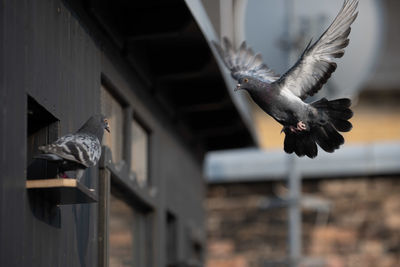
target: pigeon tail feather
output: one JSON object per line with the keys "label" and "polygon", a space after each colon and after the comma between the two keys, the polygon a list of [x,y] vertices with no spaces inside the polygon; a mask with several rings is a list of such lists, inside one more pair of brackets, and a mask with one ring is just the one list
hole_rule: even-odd
{"label": "pigeon tail feather", "polygon": [[42,159],[50,161],[60,161],[65,160],[59,156],[55,154],[39,154],[34,156],[35,159]]}
{"label": "pigeon tail feather", "polygon": [[344,142],[344,137],[338,132],[347,132],[352,129],[352,125],[348,120],[354,115],[350,108],[352,100],[345,98],[329,101],[324,98],[311,104],[311,106],[317,109],[318,113],[318,118],[314,122],[310,124],[310,129],[306,131],[293,132],[288,128],[284,128],[285,135],[284,146],[285,153],[295,153],[298,157],[305,156],[312,158],[317,156],[318,152],[316,144],[318,144],[324,151],[331,153],[340,147]]}

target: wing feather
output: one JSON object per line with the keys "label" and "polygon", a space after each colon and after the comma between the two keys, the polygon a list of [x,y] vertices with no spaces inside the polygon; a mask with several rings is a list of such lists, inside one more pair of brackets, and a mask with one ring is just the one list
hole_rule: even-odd
{"label": "wing feather", "polygon": [[101,155],[101,145],[97,137],[91,135],[85,134],[69,134],[59,138],[53,143],[48,145],[39,147],[39,151],[40,150],[46,153],[50,153],[67,160],[73,161],[83,165],[86,167],[90,167],[95,165],[99,159]]}
{"label": "wing feather", "polygon": [[332,73],[336,70],[337,66],[333,59],[344,56],[344,48],[348,46],[349,42],[348,37],[351,31],[351,25],[359,14],[356,12],[358,5],[358,0],[345,0],[341,9],[332,23],[316,42],[312,46],[308,45],[295,65],[284,74],[274,84],[282,88],[288,89],[294,94],[302,99],[313,95],[318,92],[331,76]]}
{"label": "wing feather", "polygon": [[264,64],[262,59],[261,54],[254,54],[253,50],[245,44],[247,43],[243,41],[238,50],[235,50],[232,45],[228,38],[224,37],[222,42],[223,46],[222,47],[214,41],[213,44],[215,47],[226,66],[231,72],[232,77],[237,80],[243,76],[252,76],[260,79],[266,82],[271,83],[278,80],[279,76],[265,64]]}

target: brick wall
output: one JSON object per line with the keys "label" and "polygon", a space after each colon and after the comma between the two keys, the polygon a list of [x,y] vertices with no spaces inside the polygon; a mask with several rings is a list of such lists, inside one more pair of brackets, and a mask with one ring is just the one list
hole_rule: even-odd
{"label": "brick wall", "polygon": [[[337,267],[400,266],[400,177],[377,177],[373,178],[357,178],[314,180],[306,180],[303,184],[304,207],[302,212],[303,248],[304,261],[302,266],[322,266]],[[287,217],[283,199],[286,193],[285,184],[280,182],[266,182],[262,183],[209,185],[206,207],[208,213],[207,222],[208,235],[207,252],[207,267],[218,267],[286,266],[284,262],[287,248]]]}

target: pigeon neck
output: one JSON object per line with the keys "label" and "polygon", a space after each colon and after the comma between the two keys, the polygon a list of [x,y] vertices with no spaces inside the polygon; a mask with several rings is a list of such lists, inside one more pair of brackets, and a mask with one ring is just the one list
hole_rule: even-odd
{"label": "pigeon neck", "polygon": [[103,137],[104,131],[103,127],[99,126],[95,126],[88,122],[88,123],[85,124],[76,132],[80,133],[84,133],[89,134],[96,136],[99,140],[101,143]]}

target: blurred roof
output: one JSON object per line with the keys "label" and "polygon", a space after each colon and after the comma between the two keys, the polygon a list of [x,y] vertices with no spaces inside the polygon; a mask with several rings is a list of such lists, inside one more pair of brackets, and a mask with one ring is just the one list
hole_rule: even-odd
{"label": "blurred roof", "polygon": [[400,1],[396,0],[387,0],[383,1],[379,1],[382,7],[382,14],[384,23],[384,27],[382,29],[381,37],[383,42],[377,59],[377,63],[365,85],[365,88],[383,90],[387,89],[392,90],[400,90],[400,36],[399,31],[400,19],[399,15],[400,11]]}
{"label": "blurred roof", "polygon": [[[302,177],[318,179],[330,178],[398,174],[400,171],[400,142],[389,142],[385,143],[378,143],[366,145],[359,145],[345,146],[331,154],[320,150],[317,158],[311,159],[304,157],[297,160],[296,166]],[[205,172],[209,183],[240,182],[275,180],[281,180],[286,179],[288,172],[288,166],[289,156],[281,149],[277,150],[263,151],[255,149],[241,149],[222,152],[217,152],[209,153],[206,159],[205,166]]]}

